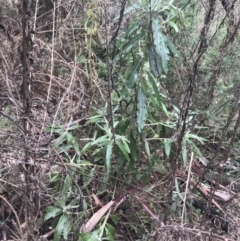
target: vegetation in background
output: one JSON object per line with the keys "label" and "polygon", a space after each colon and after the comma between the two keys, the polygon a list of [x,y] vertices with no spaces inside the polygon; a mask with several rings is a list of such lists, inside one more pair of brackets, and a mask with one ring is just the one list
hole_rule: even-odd
{"label": "vegetation in background", "polygon": [[0,96],[1,100],[0,119],[1,181],[0,185],[1,215],[0,239],[4,240],[13,237],[23,240],[176,240],[181,236],[186,240],[196,240],[200,233],[201,240],[222,240],[226,238],[236,240],[240,215],[236,195],[239,190],[239,129],[240,117],[238,72],[239,6],[236,0],[222,1],[151,0],[77,1],[23,0],[19,1],[0,1],[0,32],[2,40],[0,44]]}

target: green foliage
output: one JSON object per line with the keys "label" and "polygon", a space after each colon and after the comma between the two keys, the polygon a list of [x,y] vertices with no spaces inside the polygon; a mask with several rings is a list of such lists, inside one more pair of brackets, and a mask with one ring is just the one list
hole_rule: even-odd
{"label": "green foliage", "polygon": [[[63,153],[67,156],[69,152],[72,148],[74,150],[76,155],[75,157],[79,162],[81,156],[80,149],[78,143],[78,142],[75,137],[70,133],[78,128],[79,127],[75,125],[70,127],[65,128],[61,126],[50,126],[46,127],[46,131],[55,133],[56,134],[60,136],[54,141],[53,146],[57,151],[58,149],[58,153]],[[69,126],[71,123],[70,121]]]}
{"label": "green foliage", "polygon": [[[122,228],[118,210],[111,217],[111,211],[101,219],[92,232],[79,234],[80,225],[97,212],[99,203],[97,197],[104,204],[123,194],[129,185],[138,182],[142,189],[142,205],[144,210],[137,213],[138,221],[127,220],[129,230],[144,240],[149,240],[148,234],[155,232],[154,223],[146,215],[152,215],[147,206],[156,206],[154,212],[159,215],[159,201],[168,203],[171,195],[171,210],[173,215],[182,215],[182,222],[187,223],[187,209],[182,209],[182,203],[188,204],[183,187],[189,167],[190,154],[194,153],[193,166],[199,168],[194,160],[205,155],[210,161],[199,159],[203,165],[211,164],[211,175],[203,174],[209,180],[222,169],[221,177],[217,177],[214,183],[222,184],[223,176],[230,180],[237,192],[237,181],[239,177],[239,110],[240,106],[239,63],[239,45],[237,41],[239,37],[236,22],[239,6],[224,6],[223,1],[171,0],[93,1],[33,1],[26,9],[30,14],[26,19],[23,15],[25,6],[12,1],[2,1],[1,12],[1,74],[0,87],[1,93],[0,142],[2,184],[1,188],[2,194],[8,191],[8,196],[3,195],[2,201],[17,212],[9,213],[7,209],[2,211],[2,229],[8,229],[4,216],[18,224],[10,227],[20,240],[29,239],[39,240],[37,232],[21,228],[18,219],[22,222],[26,221],[23,216],[35,221],[34,208],[26,208],[32,200],[28,194],[36,194],[36,200],[40,200],[41,207],[50,205],[40,212],[39,227],[49,226],[55,231],[53,240],[114,240],[116,231]],[[27,66],[18,52],[26,43]],[[202,182],[194,173],[192,168],[189,183]],[[23,29],[25,24],[16,25],[18,19],[26,20],[27,29]],[[31,37],[31,41],[25,42],[22,32]],[[28,88],[18,88],[21,75],[24,81],[22,86]],[[48,138],[55,138],[49,146]],[[15,178],[15,173],[21,173],[20,177]],[[18,205],[23,200],[20,211]],[[169,180],[173,187],[166,184]],[[135,212],[138,207],[130,208]],[[150,197],[143,200],[148,193]],[[209,170],[205,165],[204,172]],[[194,194],[191,189],[191,199]]]}
{"label": "green foliage", "polygon": [[112,153],[114,144],[116,144],[116,146],[126,159],[129,160],[130,147],[129,146],[129,141],[126,136],[121,134],[121,128],[119,124],[119,121],[115,121],[113,124],[114,130],[115,128],[115,133],[113,134],[111,127],[106,119],[104,115],[105,111],[99,111],[99,114],[95,116],[90,117],[88,123],[89,124],[95,123],[94,124],[97,128],[95,133],[93,137],[87,140],[88,141],[82,149],[81,151],[83,154],[89,151],[94,150],[91,154],[97,158],[98,158],[98,154],[102,155],[104,151],[105,153],[105,161],[104,163],[106,172],[106,176],[105,180],[107,180],[109,175],[111,165]]}
{"label": "green foliage", "polygon": [[[62,187],[60,188],[61,192],[59,199],[56,202],[54,206],[48,206],[44,211],[44,222],[50,219],[54,220],[52,224],[52,228],[55,228],[54,239],[54,241],[56,241],[60,240],[61,236],[66,240],[67,239],[70,232],[74,227],[75,220],[76,218],[74,214],[74,210],[75,210],[79,207],[78,202],[78,200],[74,198],[70,201],[69,199],[71,195],[71,191],[73,188],[73,184],[71,179],[69,175],[67,175],[65,179]],[[53,181],[56,182],[56,180]]]}
{"label": "green foliage", "polygon": [[138,100],[137,106],[138,108],[137,117],[138,129],[140,133],[144,127],[145,121],[146,121],[147,113],[147,100],[145,95],[142,89],[140,87],[138,90]]}
{"label": "green foliage", "polygon": [[[122,98],[133,99],[137,99],[137,114],[136,112],[138,131],[142,132],[146,122],[148,109],[152,105],[159,107],[168,115],[168,113],[163,98],[161,98],[161,93],[158,82],[160,77],[168,72],[168,63],[170,59],[170,51],[174,56],[178,56],[177,50],[172,42],[167,35],[163,33],[162,29],[173,26],[173,29],[178,33],[178,29],[176,24],[171,21],[179,16],[179,10],[172,5],[172,1],[163,4],[157,1],[151,1],[150,6],[144,1],[140,1],[133,6],[132,4],[125,12],[125,14],[136,12],[136,20],[131,23],[125,33],[117,43],[120,53],[115,57],[114,61],[122,63],[123,59],[126,59],[126,68],[124,76],[126,80],[122,89]],[[161,19],[166,18],[164,22]],[[137,86],[137,91],[134,90]]]}
{"label": "green foliage", "polygon": [[112,241],[116,240],[114,238],[115,234],[115,230],[113,226],[107,223],[105,227],[101,227],[95,231],[94,231],[91,233],[86,233],[82,232],[80,235],[80,237],[79,241],[86,241],[105,240]]}
{"label": "green foliage", "polygon": [[[123,176],[128,176],[131,181],[133,171],[136,178],[146,182],[151,172],[152,168],[159,169],[162,174],[167,172],[167,167],[160,163],[154,152],[158,149],[163,149],[167,160],[174,151],[175,140],[169,137],[176,131],[181,112],[177,106],[171,104],[171,100],[163,87],[167,78],[172,59],[180,56],[168,32],[179,33],[180,20],[183,16],[180,10],[173,5],[173,1],[154,1],[140,1],[131,5],[124,11],[125,16],[130,13],[135,16],[116,42],[118,53],[113,57],[114,71],[113,76],[117,75],[123,80],[114,82],[114,90],[110,93],[111,97],[105,106],[93,110],[85,126],[86,130],[93,129],[87,137],[79,139],[81,145],[80,147],[76,138],[72,133],[80,126],[72,126],[69,122],[69,127],[64,129],[57,127],[50,130],[60,134],[52,146],[69,159],[73,160],[68,154],[70,150],[74,150],[76,163],[82,164],[81,156],[91,156],[91,163],[96,162],[104,167],[105,172],[101,174],[105,184],[115,172]],[[186,132],[183,137],[181,154],[183,163],[186,167],[188,160],[188,149],[201,155],[198,144],[204,144],[205,139],[193,133]],[[85,233],[80,234],[81,240],[95,240],[100,239],[104,236],[104,240],[114,240],[114,228],[102,220],[96,231],[89,234]],[[110,67],[106,56],[97,51],[99,58],[96,62],[95,69],[98,73],[98,77],[107,80]],[[87,27],[90,40],[88,49],[94,49],[93,37],[97,32],[97,24],[94,18],[94,13],[91,9],[88,14]],[[60,214],[56,227],[60,226],[70,217],[57,209]],[[89,75],[94,72],[84,55],[79,55],[78,61],[89,67]],[[84,177],[85,188],[91,182],[96,168],[92,168],[88,179]],[[185,125],[191,124],[192,119],[196,113],[191,113]],[[179,201],[180,191],[176,193],[176,201],[174,205]],[[156,138],[153,146],[148,137]],[[56,239],[65,233],[56,232]],[[147,162],[142,159],[142,152],[147,158]],[[143,170],[143,173],[139,172],[139,168]],[[86,174],[82,169],[81,173]],[[119,17],[114,20],[119,21]]]}

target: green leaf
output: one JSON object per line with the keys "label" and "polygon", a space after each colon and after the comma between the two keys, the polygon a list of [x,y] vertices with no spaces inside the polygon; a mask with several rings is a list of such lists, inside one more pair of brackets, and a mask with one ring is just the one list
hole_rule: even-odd
{"label": "green leaf", "polygon": [[[106,147],[104,146],[105,147],[95,148],[96,149],[92,152],[92,156],[95,156],[99,154],[100,152],[101,154],[106,151]],[[100,158],[98,159],[103,159],[101,158]]]}
{"label": "green leaf", "polygon": [[208,140],[202,137],[196,136],[198,135],[188,133],[188,135],[187,133],[185,137],[186,139],[190,138],[198,140],[201,144],[203,144],[205,143],[203,142]]}
{"label": "green leaf", "polygon": [[179,54],[173,42],[167,37],[164,39],[166,39],[166,43],[170,50],[174,56],[175,57],[179,57]]}
{"label": "green leaf", "polygon": [[127,80],[126,85],[128,88],[132,88],[135,83],[137,78],[138,78],[139,71],[141,67],[142,63],[142,61],[140,58],[139,61],[135,63],[129,71],[129,73],[127,77]]}
{"label": "green leaf", "polygon": [[[136,43],[138,43],[141,38],[145,35],[145,32],[144,31],[140,33],[135,35],[131,40],[126,42],[121,48],[120,46],[121,52],[121,54],[125,53],[129,53],[130,50],[134,47]],[[116,60],[118,60],[120,55],[117,55],[116,58]]]}
{"label": "green leaf", "polygon": [[111,215],[110,217],[114,224],[117,225],[119,221],[119,217],[115,215]]}
{"label": "green leaf", "polygon": [[130,153],[130,149],[128,144],[126,140],[123,138],[121,139],[125,149],[128,153]]}
{"label": "green leaf", "polygon": [[45,209],[46,214],[44,216],[44,221],[49,220],[47,219],[53,218],[57,216],[62,213],[62,209],[58,208],[59,207],[50,206],[46,208]]}
{"label": "green leaf", "polygon": [[60,237],[64,229],[66,228],[66,224],[68,220],[68,218],[67,214],[63,214],[60,218],[56,227],[55,233],[54,236],[54,241],[56,241],[60,240]]}
{"label": "green leaf", "polygon": [[103,117],[102,115],[95,115],[97,116],[93,116],[89,117],[88,122],[89,123],[97,123],[102,121]]}
{"label": "green leaf", "polygon": [[76,151],[77,155],[81,156],[79,155],[81,155],[80,150],[79,144],[78,143],[76,139],[74,138],[72,141],[73,146],[75,151]]}
{"label": "green leaf", "polygon": [[[70,188],[72,184],[72,180],[69,174],[68,173],[64,181],[62,191],[61,189],[62,193],[62,194],[64,198],[64,199],[59,201],[59,202],[59,206],[60,204],[62,208],[64,208],[66,204],[65,203],[65,198],[69,196],[70,195],[69,191],[69,187]],[[63,203],[60,202],[61,201],[63,201]]]}
{"label": "green leaf", "polygon": [[83,154],[87,152],[92,146],[92,144],[93,143],[89,142],[88,143],[87,142],[83,148],[82,147],[82,152]]}
{"label": "green leaf", "polygon": [[72,147],[72,145],[63,145],[59,147],[58,148],[58,153],[67,153]]}
{"label": "green leaf", "polygon": [[162,71],[160,64],[159,56],[158,55],[155,51],[154,47],[149,44],[148,45],[148,55],[150,67],[155,77],[159,77],[161,75]]}
{"label": "green leaf", "polygon": [[53,172],[51,175],[50,183],[51,182],[56,182],[60,180],[61,177],[62,179],[62,177],[59,172]]}
{"label": "green leaf", "polygon": [[164,103],[162,102],[161,101],[162,109],[167,116],[169,117],[169,113]]}
{"label": "green leaf", "polygon": [[175,31],[177,34],[179,31],[178,26],[173,22],[172,21],[168,21],[168,23]]}
{"label": "green leaf", "polygon": [[85,169],[83,176],[83,180],[84,188],[88,186],[92,181],[95,176],[96,166],[95,167],[90,169],[89,171],[89,169]]}
{"label": "green leaf", "polygon": [[65,133],[62,133],[61,136],[60,136],[54,141],[53,146],[53,147],[58,148],[58,146],[62,144],[66,139],[66,137]]}
{"label": "green leaf", "polygon": [[97,144],[101,144],[100,143],[103,145],[105,145],[108,141],[109,143],[109,136],[108,135],[104,135],[100,137],[93,142],[92,141],[92,146]]}
{"label": "green leaf", "polygon": [[130,136],[130,144],[129,144],[131,156],[132,156],[133,160],[136,160],[137,156],[138,147],[137,144],[136,137],[136,133],[132,130],[131,129]]}
{"label": "green leaf", "polygon": [[[65,206],[66,202],[64,199],[59,199],[61,200],[57,200],[56,205],[57,206],[62,208],[62,210]],[[65,179],[66,181],[66,178]]]}
{"label": "green leaf", "polygon": [[72,136],[73,135],[68,132],[66,132],[66,136],[68,143],[72,143],[72,142],[75,138]]}
{"label": "green leaf", "polygon": [[162,101],[161,97],[160,96],[160,92],[158,87],[157,86],[156,81],[152,74],[148,71],[148,77],[151,84],[152,84],[153,90],[156,96],[159,103],[163,102]]}
{"label": "green leaf", "polygon": [[198,156],[202,156],[202,152],[200,150],[196,145],[194,142],[189,139],[187,141],[191,146],[192,144],[192,146],[194,150],[197,154]]}
{"label": "green leaf", "polygon": [[147,116],[147,99],[141,87],[140,86],[138,90],[138,94],[137,101],[138,101],[137,106],[137,117],[138,129],[140,133],[143,130]]}
{"label": "green leaf", "polygon": [[151,0],[150,5],[152,10],[154,10],[158,1],[159,0]]}
{"label": "green leaf", "polygon": [[84,241],[94,241],[98,240],[100,229],[99,229],[95,231],[93,231],[93,232],[89,234],[90,233],[86,233],[82,232],[80,235],[81,239],[79,240]]}
{"label": "green leaf", "polygon": [[148,141],[145,140],[145,150],[148,156],[150,157],[150,150],[149,146]]}
{"label": "green leaf", "polygon": [[68,236],[71,230],[73,225],[72,222],[71,220],[70,222],[69,218],[65,225],[63,231],[63,237],[66,241],[68,238]]}
{"label": "green leaf", "polygon": [[107,146],[106,155],[106,159],[105,163],[107,175],[109,174],[110,167],[111,163],[112,149],[112,142],[110,142]]}
{"label": "green leaf", "polygon": [[175,183],[176,191],[181,200],[184,200],[184,198],[181,192],[180,191],[179,187],[178,180],[179,179],[175,178]]}
{"label": "green leaf", "polygon": [[170,156],[171,148],[171,141],[165,139],[164,142],[164,143],[165,152],[168,158]]}
{"label": "green leaf", "polygon": [[61,134],[63,131],[63,127],[60,125],[49,125],[50,126],[46,126],[45,130],[48,132],[52,132],[51,131],[54,133]]}
{"label": "green leaf", "polygon": [[123,145],[121,141],[116,142],[117,145],[123,154],[127,159],[129,162],[129,156],[127,150],[126,150],[124,145]]}
{"label": "green leaf", "polygon": [[77,55],[77,61],[81,63],[86,64],[88,60],[87,59],[84,55]]}
{"label": "green leaf", "polygon": [[130,38],[130,36],[134,34],[135,31],[139,29],[139,23],[133,23],[126,31],[124,36],[126,37],[124,38]]}
{"label": "green leaf", "polygon": [[115,229],[112,225],[108,224],[107,224],[105,228],[106,234],[107,237],[109,241],[114,241],[115,231]]}
{"label": "green leaf", "polygon": [[160,57],[161,58],[161,62],[164,72],[167,73],[168,69],[168,65],[169,55],[168,57],[169,51],[165,43],[165,37],[163,33],[162,33],[160,29],[160,25],[158,19],[154,18],[152,22],[152,26],[153,36],[154,46],[157,53]]}
{"label": "green leaf", "polygon": [[116,128],[119,123],[119,121],[115,121],[113,124],[114,128]]}

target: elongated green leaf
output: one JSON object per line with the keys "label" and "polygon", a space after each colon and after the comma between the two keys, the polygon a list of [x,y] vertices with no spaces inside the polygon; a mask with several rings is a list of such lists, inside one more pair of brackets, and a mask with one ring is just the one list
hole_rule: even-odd
{"label": "elongated green leaf", "polygon": [[188,133],[185,137],[186,139],[189,138],[195,139],[199,141],[202,145],[203,144],[205,143],[203,142],[208,140],[202,137],[198,136],[197,135]]}
{"label": "elongated green leaf", "polygon": [[[86,172],[83,176],[83,178],[84,188],[88,186],[92,181],[95,176],[96,167],[93,168],[89,170],[90,169],[86,169],[85,172]],[[87,208],[87,203],[86,206]]]}
{"label": "elongated green leaf", "polygon": [[73,139],[75,139],[72,135],[72,133],[71,135],[68,131],[66,134],[66,136],[68,143],[72,142]]}
{"label": "elongated green leaf", "polygon": [[149,145],[147,140],[145,140],[145,150],[148,156],[150,157],[150,150]]}
{"label": "elongated green leaf", "polygon": [[88,122],[89,123],[96,123],[100,121],[102,121],[103,117],[102,115],[97,115],[95,116],[89,117]]}
{"label": "elongated green leaf", "polygon": [[54,148],[58,148],[58,146],[60,146],[66,139],[66,134],[64,133],[62,133],[61,136],[60,136],[54,141],[53,146]]}
{"label": "elongated green leaf", "polygon": [[155,110],[158,110],[159,106],[159,103],[157,99],[154,95],[151,95],[150,98],[151,103],[152,103]]}
{"label": "elongated green leaf", "polygon": [[135,83],[138,76],[139,72],[140,69],[142,64],[142,60],[140,59],[139,61],[135,63],[129,72],[128,77],[127,75],[127,80],[126,84],[128,88],[131,88]]}
{"label": "elongated green leaf", "polygon": [[161,97],[160,96],[160,92],[158,86],[157,88],[156,80],[148,70],[148,77],[151,84],[152,84],[153,90],[159,103],[159,105],[162,101]]}
{"label": "elongated green leaf", "polygon": [[100,137],[93,142],[92,141],[92,146],[98,144],[102,143],[100,144],[107,144],[105,143],[109,141],[109,136],[108,135],[104,135]]}
{"label": "elongated green leaf", "polygon": [[111,162],[112,152],[112,142],[111,142],[107,145],[106,156],[106,161],[105,163],[107,175],[109,174]]}
{"label": "elongated green leaf", "polygon": [[83,155],[85,153],[91,148],[92,144],[93,143],[90,142],[86,143],[84,147],[83,146],[82,150]]}
{"label": "elongated green leaf", "polygon": [[147,99],[141,87],[140,86],[138,90],[138,94],[137,101],[138,101],[137,106],[137,119],[138,129],[140,133],[143,130],[147,116]]}
{"label": "elongated green leaf", "polygon": [[119,123],[119,121],[115,121],[113,124],[114,128],[116,128]]}
{"label": "elongated green leaf", "polygon": [[111,215],[110,217],[113,223],[116,225],[118,224],[120,218],[116,215]]}
{"label": "elongated green leaf", "polygon": [[45,209],[46,214],[44,216],[44,221],[49,220],[47,219],[53,218],[60,214],[61,214],[62,211],[63,210],[57,207],[50,206]]}
{"label": "elongated green leaf", "polygon": [[165,152],[168,158],[170,156],[171,148],[171,142],[168,140],[164,140],[164,144]]}
{"label": "elongated green leaf", "polygon": [[133,23],[126,31],[124,35],[126,37],[124,38],[129,38],[133,33],[134,31],[135,33],[135,29],[136,31],[139,27],[139,23]]}
{"label": "elongated green leaf", "polygon": [[108,224],[107,224],[105,228],[106,234],[107,237],[109,241],[114,241],[115,231],[115,229],[112,225]]}
{"label": "elongated green leaf", "polygon": [[164,72],[167,73],[168,69],[168,65],[169,55],[168,57],[169,51],[165,43],[165,37],[163,33],[162,33],[160,29],[160,25],[158,19],[154,18],[152,22],[152,26],[153,36],[154,46],[156,50],[156,51],[161,58],[161,62]]}
{"label": "elongated green leaf", "polygon": [[72,145],[63,145],[60,147],[58,147],[58,153],[67,153],[72,147]]}
{"label": "elongated green leaf", "polygon": [[122,138],[122,142],[127,152],[130,153],[130,149],[128,144],[126,140]]}
{"label": "elongated green leaf", "polygon": [[97,230],[90,233],[91,234],[82,232],[80,235],[81,239],[79,240],[84,241],[94,241],[98,240],[100,229],[97,229]]}
{"label": "elongated green leaf", "polygon": [[129,144],[131,156],[132,156],[133,160],[136,160],[137,156],[138,147],[137,144],[136,137],[136,133],[132,130],[130,134],[130,144]]}
{"label": "elongated green leaf", "polygon": [[194,151],[198,156],[202,156],[202,152],[200,150],[196,145],[194,142],[189,139],[186,141],[192,146]]}
{"label": "elongated green leaf", "polygon": [[129,41],[126,42],[121,48],[121,53],[128,53],[132,48],[133,47],[134,47],[137,42],[138,44],[138,42],[145,34],[144,32],[140,32],[142,33],[137,34]]}
{"label": "elongated green leaf", "polygon": [[54,134],[55,133],[61,134],[63,131],[63,127],[60,125],[48,125],[50,126],[46,126],[45,129],[47,132],[51,132],[51,130]]}
{"label": "elongated green leaf", "polygon": [[174,56],[175,57],[179,57],[179,54],[174,44],[169,38],[165,36],[166,37],[165,40],[166,38],[166,43],[170,50]]}
{"label": "elongated green leaf", "polygon": [[129,156],[127,150],[126,150],[124,145],[123,145],[121,141],[116,142],[117,145],[121,151],[128,161],[129,161]]}
{"label": "elongated green leaf", "polygon": [[54,241],[56,241],[60,240],[60,237],[63,231],[66,226],[67,220],[68,222],[68,218],[67,214],[63,214],[60,218],[56,227],[56,230],[54,236]]}
{"label": "elongated green leaf", "polygon": [[179,187],[178,180],[179,179],[175,178],[175,183],[176,191],[178,195],[181,199],[182,200],[184,200],[184,198],[181,192],[180,191]]}
{"label": "elongated green leaf", "polygon": [[152,10],[156,9],[155,8],[155,6],[158,1],[159,0],[151,0],[150,4],[152,5],[150,5]]}
{"label": "elongated green leaf", "polygon": [[63,198],[64,196],[63,200],[60,200],[63,202],[59,202],[59,206],[60,204],[63,209],[65,206],[65,198],[69,195],[71,194],[68,191],[70,187],[72,184],[72,179],[68,173],[64,181],[62,190],[61,190]]}
{"label": "elongated green leaf", "polygon": [[178,26],[173,22],[172,21],[168,21],[168,23],[175,31],[177,34],[179,31]]}
{"label": "elongated green leaf", "polygon": [[167,116],[169,117],[169,113],[164,103],[162,102],[161,101],[162,109]]}
{"label": "elongated green leaf", "polygon": [[162,71],[160,64],[159,56],[158,55],[153,47],[149,43],[148,45],[148,55],[150,67],[155,77],[159,77],[161,75]]}
{"label": "elongated green leaf", "polygon": [[65,224],[63,231],[63,237],[66,241],[67,239],[69,234],[72,228],[72,224],[73,226],[72,221],[73,220],[69,220],[68,218],[68,220]]}
{"label": "elongated green leaf", "polygon": [[[59,199],[56,203],[55,205],[62,208],[63,209],[65,207],[66,203],[67,202],[63,199]],[[69,176],[69,175],[68,174],[68,176]],[[66,179],[65,178],[65,180],[66,180]]]}
{"label": "elongated green leaf", "polygon": [[77,155],[80,156],[81,155],[80,150],[79,144],[78,143],[76,139],[74,138],[72,141],[72,142],[74,149],[75,150]]}

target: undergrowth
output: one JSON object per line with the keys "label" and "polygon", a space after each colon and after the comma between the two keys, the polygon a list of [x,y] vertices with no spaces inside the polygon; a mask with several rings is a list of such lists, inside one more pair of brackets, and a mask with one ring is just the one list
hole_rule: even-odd
{"label": "undergrowth", "polygon": [[204,1],[122,1],[52,1],[46,0],[32,1],[3,1],[0,10],[0,66],[0,151],[0,198],[1,202],[0,217],[0,239],[39,240],[213,240],[239,240],[239,218],[240,220],[238,195],[239,189],[239,126],[240,120],[238,70],[238,20],[239,5],[235,6],[233,1]]}

